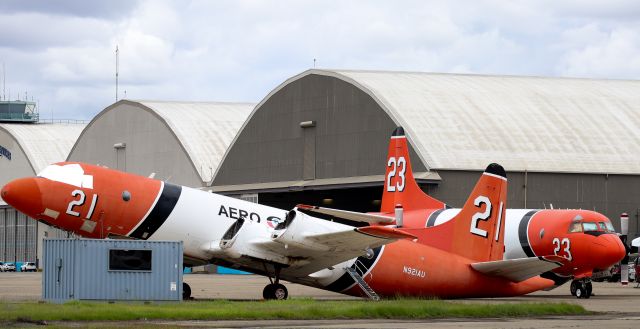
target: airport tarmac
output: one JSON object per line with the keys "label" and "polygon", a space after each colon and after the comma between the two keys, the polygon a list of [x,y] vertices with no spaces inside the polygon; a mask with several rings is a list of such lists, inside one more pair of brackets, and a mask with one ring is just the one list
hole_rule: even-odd
{"label": "airport tarmac", "polygon": [[[605,283],[594,283],[594,296],[589,299],[577,299],[569,294],[567,284],[554,290],[537,292],[526,296],[506,298],[464,299],[459,301],[467,303],[556,302],[576,303],[584,306],[587,310],[601,312],[597,315],[583,317],[554,317],[530,319],[455,319],[408,321],[390,320],[362,320],[262,321],[258,322],[248,321],[154,321],[153,324],[177,327],[206,327],[229,328],[248,327],[299,328],[319,327],[328,328],[421,328],[425,326],[446,328],[464,326],[472,326],[476,328],[533,328],[542,327],[565,328],[626,328],[637,327],[640,322],[640,288],[636,289],[636,282],[623,287],[620,283]],[[262,289],[268,282],[268,278],[252,275],[233,275],[187,274],[183,280],[191,285],[194,299],[258,300],[262,298]],[[41,301],[41,273],[0,273],[0,301]],[[320,299],[354,299],[356,298],[322,290],[285,282],[291,297],[296,298],[310,297]]]}

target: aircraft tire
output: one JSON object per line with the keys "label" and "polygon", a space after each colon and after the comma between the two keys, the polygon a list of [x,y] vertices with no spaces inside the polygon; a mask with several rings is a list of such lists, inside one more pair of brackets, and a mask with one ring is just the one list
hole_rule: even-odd
{"label": "aircraft tire", "polygon": [[274,299],[270,297],[273,295],[273,288],[274,284],[269,284],[265,286],[263,290],[263,299],[267,300],[272,299]]}
{"label": "aircraft tire", "polygon": [[570,292],[572,296],[576,296],[576,292],[578,284],[578,282],[574,280],[571,283],[570,288]]}
{"label": "aircraft tire", "polygon": [[288,291],[286,287],[284,285],[280,284],[270,284],[266,286],[265,287],[263,291],[263,298],[266,300],[286,300],[288,297]]}
{"label": "aircraft tire", "polygon": [[587,282],[586,285],[586,291],[585,298],[590,298],[592,295],[592,288],[593,290],[592,284],[591,282]]}
{"label": "aircraft tire", "polygon": [[589,298],[587,297],[586,296],[586,292],[585,288],[581,285],[577,288],[576,293],[576,297],[579,298]]}
{"label": "aircraft tire", "polygon": [[182,298],[183,300],[187,300],[191,298],[191,289],[189,285],[187,283],[183,282],[183,287]]}
{"label": "aircraft tire", "polygon": [[276,284],[275,288],[274,289],[274,295],[275,299],[280,300],[286,300],[288,297],[288,291],[286,287],[284,285],[280,284]]}

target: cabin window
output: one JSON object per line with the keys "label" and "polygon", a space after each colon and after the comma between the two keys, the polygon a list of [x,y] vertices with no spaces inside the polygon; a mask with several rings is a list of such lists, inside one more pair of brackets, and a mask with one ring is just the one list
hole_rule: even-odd
{"label": "cabin window", "polygon": [[134,250],[112,249],[109,252],[109,271],[152,271],[152,250]]}

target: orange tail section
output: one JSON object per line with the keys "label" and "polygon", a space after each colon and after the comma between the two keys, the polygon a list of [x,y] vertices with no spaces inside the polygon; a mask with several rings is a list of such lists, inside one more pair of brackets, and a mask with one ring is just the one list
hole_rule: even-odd
{"label": "orange tail section", "polygon": [[406,231],[419,237],[419,242],[428,245],[465,257],[471,260],[479,262],[503,259],[504,247],[504,210],[506,206],[507,178],[503,167],[497,164],[490,164],[480,178],[460,212],[452,220],[434,227],[406,230]]}
{"label": "orange tail section", "polygon": [[397,127],[392,134],[388,150],[387,165],[385,177],[385,182],[381,205],[381,213],[393,213],[396,205],[402,205],[404,210],[427,209],[439,209],[447,207],[444,203],[429,196],[421,190],[414,178],[410,160],[407,140],[402,127]]}

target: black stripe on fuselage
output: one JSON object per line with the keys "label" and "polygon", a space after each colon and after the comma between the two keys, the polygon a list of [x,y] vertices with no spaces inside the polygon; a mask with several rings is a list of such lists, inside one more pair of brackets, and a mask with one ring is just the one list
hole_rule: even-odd
{"label": "black stripe on fuselage", "polygon": [[[335,281],[327,286],[326,289],[336,292],[341,292],[348,288],[356,283],[349,273],[345,272],[343,275]],[[360,270],[365,269],[365,273],[369,271],[373,265],[380,255],[382,247],[379,247],[374,249],[373,248],[374,254],[370,259],[362,256],[357,258],[357,259],[351,267],[355,268],[357,263],[360,262],[361,263]]]}
{"label": "black stripe on fuselage", "polygon": [[616,235],[613,233],[601,231],[584,231],[584,234],[591,235],[597,237],[602,235],[609,234]]}
{"label": "black stripe on fuselage", "polygon": [[528,225],[531,219],[539,210],[532,210],[524,215],[522,219],[519,224],[518,233],[520,243],[523,250],[528,257],[535,257],[534,253],[530,246],[528,238]]}
{"label": "black stripe on fuselage", "polygon": [[427,222],[425,227],[431,227],[435,226],[436,221],[438,216],[444,211],[447,209],[445,207],[444,209],[440,209],[436,211],[435,211],[428,217]]}
{"label": "black stripe on fuselage", "polygon": [[571,278],[567,277],[562,277],[551,271],[549,271],[541,274],[540,276],[543,278],[551,280],[554,282],[554,288],[559,286],[567,282]]}
{"label": "black stripe on fuselage", "polygon": [[153,209],[149,214],[142,224],[137,227],[130,235],[130,237],[146,240],[154,234],[166,220],[173,210],[180,196],[182,190],[181,186],[170,184],[165,182],[163,189],[159,198]]}

